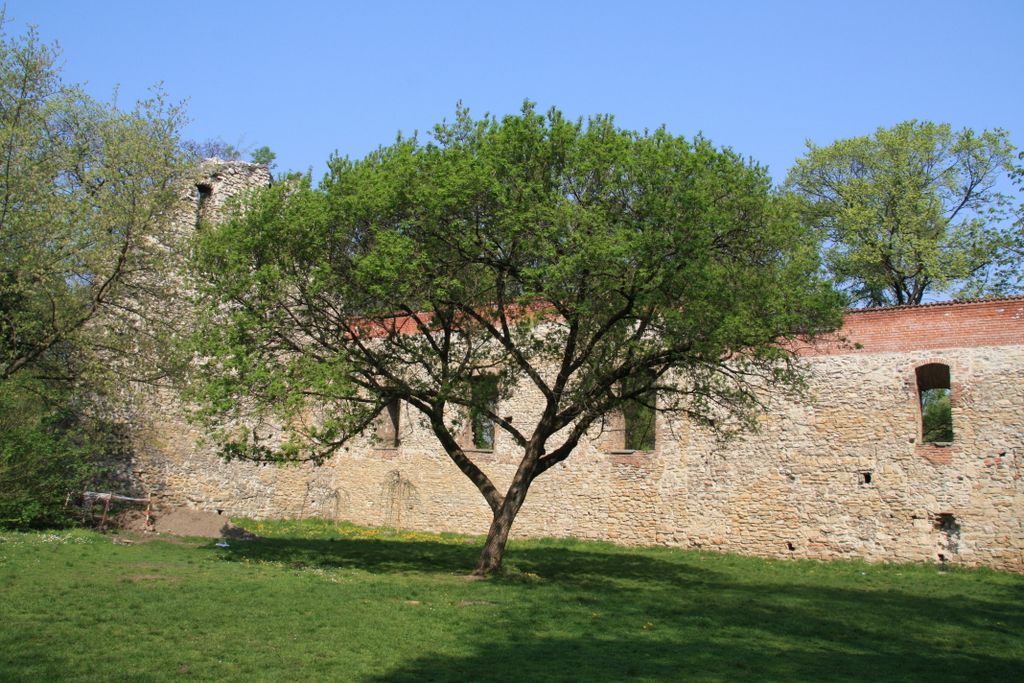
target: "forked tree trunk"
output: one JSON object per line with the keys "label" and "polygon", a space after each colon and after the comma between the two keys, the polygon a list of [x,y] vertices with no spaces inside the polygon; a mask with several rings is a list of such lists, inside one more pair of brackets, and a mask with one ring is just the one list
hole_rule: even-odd
{"label": "forked tree trunk", "polygon": [[525,499],[532,478],[521,470],[517,474],[503,502],[493,517],[485,544],[472,575],[481,577],[496,573],[501,570],[505,548],[512,525]]}

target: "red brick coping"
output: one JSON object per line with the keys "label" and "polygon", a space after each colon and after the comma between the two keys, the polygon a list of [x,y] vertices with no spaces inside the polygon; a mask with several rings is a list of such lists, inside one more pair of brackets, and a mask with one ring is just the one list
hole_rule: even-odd
{"label": "red brick coping", "polygon": [[900,306],[881,308],[853,309],[847,311],[842,328],[838,332],[812,346],[804,346],[798,349],[798,355],[809,356],[920,351],[932,349],[1017,345],[1024,345],[1024,295],[997,299],[965,301],[950,301],[911,306]]}

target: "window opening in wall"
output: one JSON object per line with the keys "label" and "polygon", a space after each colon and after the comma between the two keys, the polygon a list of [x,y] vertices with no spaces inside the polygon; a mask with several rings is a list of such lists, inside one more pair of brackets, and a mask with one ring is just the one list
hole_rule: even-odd
{"label": "window opening in wall", "polygon": [[484,450],[493,450],[495,441],[495,424],[488,412],[493,414],[497,410],[498,388],[498,378],[494,375],[481,375],[471,378],[470,383],[472,405],[470,409],[470,425],[472,432],[472,442],[473,448]]}
{"label": "window opening in wall", "polygon": [[207,184],[196,184],[197,194],[195,223],[197,227],[206,216],[206,212],[210,200],[212,196],[212,187]]}
{"label": "window opening in wall", "polygon": [[398,399],[391,399],[387,404],[378,417],[377,434],[382,446],[386,448],[395,448],[399,446],[400,402]]}
{"label": "window opening in wall", "polygon": [[[624,448],[628,450],[647,451],[654,450],[656,443],[655,433],[656,421],[656,393],[649,390],[640,394],[634,399],[627,401],[623,404],[622,411],[624,422]],[[632,385],[628,384],[624,385],[624,393],[631,393],[631,386],[650,385],[654,379],[648,377],[634,379]]]}
{"label": "window opening in wall", "polygon": [[932,363],[918,367],[916,373],[921,414],[922,436],[922,443],[945,444],[952,443],[954,436],[951,405],[951,380],[950,369],[948,365],[937,363]]}
{"label": "window opening in wall", "polygon": [[[935,528],[941,535],[940,546],[949,552],[955,554],[959,552],[961,533],[961,526],[953,513],[938,513],[934,519],[934,524]],[[939,559],[945,559],[940,552]]]}
{"label": "window opening in wall", "polygon": [[860,485],[870,485],[872,482],[872,472],[868,471],[860,472],[859,481]]}

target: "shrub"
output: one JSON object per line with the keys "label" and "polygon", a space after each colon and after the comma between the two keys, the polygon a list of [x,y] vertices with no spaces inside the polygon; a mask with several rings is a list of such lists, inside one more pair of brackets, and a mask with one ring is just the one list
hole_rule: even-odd
{"label": "shrub", "polygon": [[93,444],[96,440],[90,425],[66,394],[54,395],[37,382],[20,378],[0,383],[0,526],[15,527],[59,526],[71,522],[71,517],[65,504],[70,494],[80,492],[98,472]]}

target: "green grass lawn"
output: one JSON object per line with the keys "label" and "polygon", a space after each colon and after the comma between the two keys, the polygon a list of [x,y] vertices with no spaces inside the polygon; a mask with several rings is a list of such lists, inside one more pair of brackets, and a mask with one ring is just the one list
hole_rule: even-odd
{"label": "green grass lawn", "polygon": [[987,571],[943,570],[935,566],[771,561],[691,551],[625,548],[593,542],[523,541],[510,546],[505,577],[484,581],[466,580],[481,543],[458,536],[384,532],[329,522],[244,522],[264,539],[232,542],[223,550],[204,540],[113,544],[112,537],[84,531],[0,534],[0,681],[517,681],[735,680],[816,681],[1024,681],[1024,577]]}

